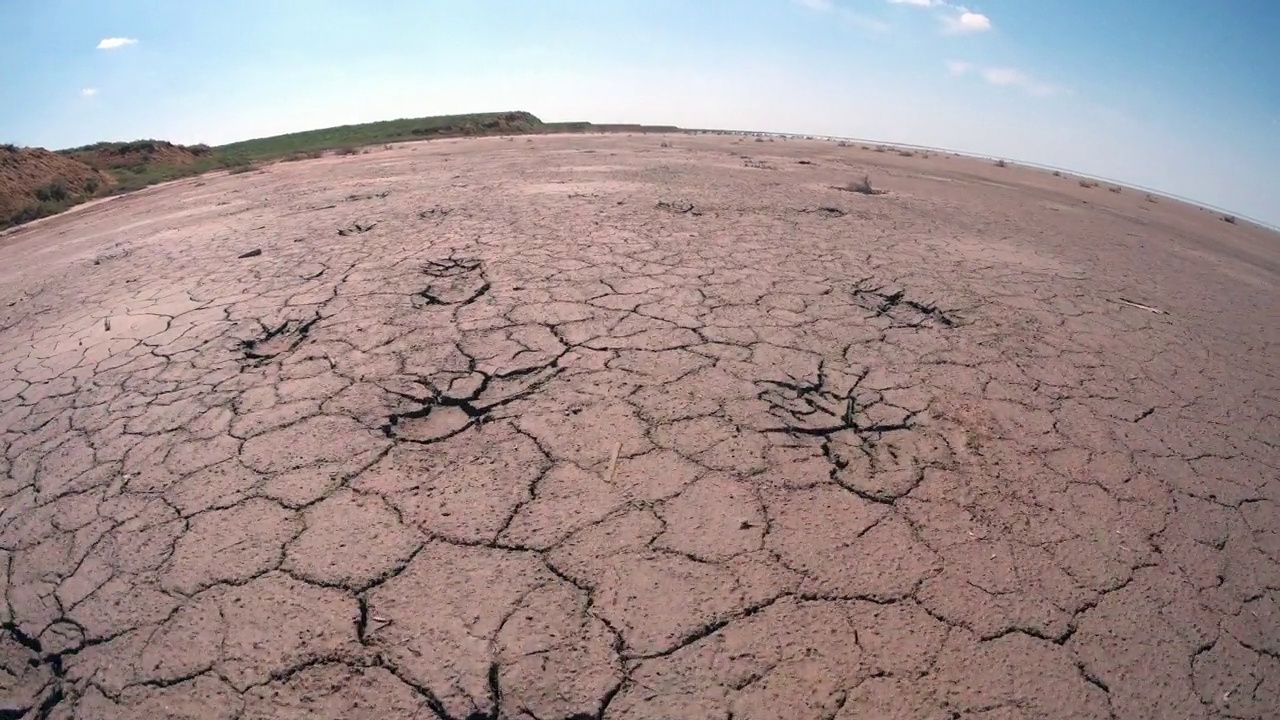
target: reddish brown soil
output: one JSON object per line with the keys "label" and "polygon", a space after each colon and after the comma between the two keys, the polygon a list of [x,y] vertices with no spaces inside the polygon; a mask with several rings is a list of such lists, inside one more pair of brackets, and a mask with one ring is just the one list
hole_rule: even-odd
{"label": "reddish brown soil", "polygon": [[[906,157],[814,142],[752,143],[717,137],[553,137],[440,141],[185,181],[73,211],[0,238],[0,676],[4,717],[147,718],[929,719],[1277,717],[1280,693],[1280,243],[1269,233],[1191,207],[971,159]],[[830,189],[866,172],[887,194],[866,196]]]}
{"label": "reddish brown soil", "polygon": [[77,160],[39,148],[10,149],[6,146],[0,146],[0,227],[5,227],[7,221],[25,208],[41,203],[41,198],[37,197],[37,189],[49,187],[51,183],[60,183],[69,196],[86,196],[94,194],[98,188],[107,188],[114,182],[109,176]]}

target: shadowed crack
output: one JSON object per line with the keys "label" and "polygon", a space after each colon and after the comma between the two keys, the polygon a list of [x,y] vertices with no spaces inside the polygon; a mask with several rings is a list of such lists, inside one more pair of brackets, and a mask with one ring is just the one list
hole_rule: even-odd
{"label": "shadowed crack", "polygon": [[[560,372],[557,358],[545,364],[499,373],[475,372],[482,377],[475,389],[465,396],[451,395],[437,388],[428,380],[420,379],[414,382],[425,390],[426,399],[394,390],[387,390],[403,398],[422,403],[417,409],[391,414],[381,428],[387,438],[422,444],[430,444],[450,438],[472,427],[487,421],[494,410],[530,395]],[[518,385],[515,389],[494,390],[493,383],[501,381],[517,381]]]}
{"label": "shadowed crack", "polygon": [[241,346],[246,359],[260,363],[264,363],[282,355],[291,352],[307,339],[312,328],[321,319],[318,314],[307,320],[287,320],[273,328],[263,326],[263,334],[256,338],[242,341]]}
{"label": "shadowed crack", "polygon": [[440,305],[450,305],[465,306],[485,295],[492,287],[487,277],[481,260],[474,258],[460,258],[451,257],[440,260],[428,261],[422,265],[420,272],[436,280],[412,297],[416,307]]}
{"label": "shadowed crack", "polygon": [[874,311],[877,316],[887,317],[908,327],[918,327],[930,325],[953,328],[960,324],[958,320],[936,306],[906,298],[905,290],[886,286],[868,286],[864,283],[859,283],[853,290],[854,302],[866,309]]}
{"label": "shadowed crack", "polygon": [[433,219],[442,220],[448,216],[454,210],[447,208],[436,207],[421,211],[418,214],[419,218],[424,219]]}
{"label": "shadowed crack", "polygon": [[373,229],[377,223],[364,223],[356,222],[344,228],[341,228],[337,231],[340,236],[348,236],[365,233]]}
{"label": "shadowed crack", "polygon": [[786,424],[782,427],[766,428],[764,432],[826,437],[844,431],[867,435],[912,429],[914,413],[904,413],[901,422],[889,422],[870,420],[865,413],[883,402],[878,393],[870,392],[859,393],[859,385],[865,377],[865,372],[845,393],[838,392],[829,387],[824,365],[819,365],[817,382],[763,380],[756,384],[763,387],[756,396],[770,405],[775,417],[781,417]]}
{"label": "shadowed crack", "polygon": [[[32,699],[39,701],[30,705],[22,706],[14,705],[0,709],[0,720],[17,720],[21,718],[29,718],[33,720],[46,720],[66,697],[64,688],[65,670],[63,664],[63,655],[67,652],[77,652],[80,648],[58,653],[44,655],[42,645],[38,639],[29,636],[11,622],[0,625],[0,630],[29,653],[26,663],[31,669],[47,668],[52,677]],[[5,701],[6,706],[11,701]]]}

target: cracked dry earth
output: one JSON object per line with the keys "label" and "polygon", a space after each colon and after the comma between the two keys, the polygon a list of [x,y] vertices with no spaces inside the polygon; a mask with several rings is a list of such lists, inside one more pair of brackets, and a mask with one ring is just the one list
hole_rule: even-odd
{"label": "cracked dry earth", "polygon": [[[1191,207],[958,157],[909,158],[813,141],[755,143],[731,138],[599,136],[440,141],[191,180],[88,207],[0,238],[0,718],[840,719],[1276,718],[1280,701],[1280,248],[1274,236]],[[832,189],[865,172],[887,193],[869,197]]]}

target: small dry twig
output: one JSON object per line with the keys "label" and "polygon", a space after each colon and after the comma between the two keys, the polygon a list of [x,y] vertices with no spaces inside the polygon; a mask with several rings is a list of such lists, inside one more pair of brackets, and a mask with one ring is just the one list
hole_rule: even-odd
{"label": "small dry twig", "polygon": [[1140,303],[1124,298],[1118,298],[1117,302],[1140,309],[1146,310],[1155,314],[1168,314],[1164,310]]}
{"label": "small dry twig", "polygon": [[605,478],[605,482],[608,484],[612,484],[616,469],[617,463],[621,448],[621,442],[617,442],[613,450]]}

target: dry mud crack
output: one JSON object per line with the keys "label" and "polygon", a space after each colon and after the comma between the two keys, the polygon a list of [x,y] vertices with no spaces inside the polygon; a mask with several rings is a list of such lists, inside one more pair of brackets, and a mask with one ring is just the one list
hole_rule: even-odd
{"label": "dry mud crack", "polygon": [[[952,157],[908,158],[801,140],[751,145],[770,173],[742,166],[734,137],[608,137],[445,140],[184,182],[93,206],[0,237],[0,718],[438,718],[443,720],[1277,718],[1280,708],[1280,247],[1266,232],[1179,204],[1093,191],[1049,174]],[[888,193],[869,197],[831,190],[867,173]]]}

